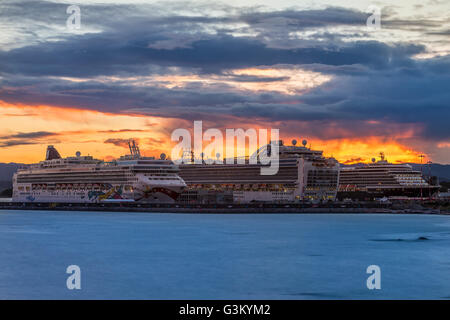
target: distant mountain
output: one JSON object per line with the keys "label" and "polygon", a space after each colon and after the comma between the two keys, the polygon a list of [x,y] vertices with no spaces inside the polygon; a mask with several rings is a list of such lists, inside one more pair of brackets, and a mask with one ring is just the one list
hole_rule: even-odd
{"label": "distant mountain", "polygon": [[[434,163],[430,165],[431,169],[430,167],[429,169],[429,165],[424,164],[422,168],[422,172],[426,175],[429,175],[430,170],[431,171],[431,175],[439,177],[440,181],[450,181],[450,165],[436,164],[435,165]],[[409,163],[413,168],[415,170],[420,171],[422,165],[420,164],[413,163]]]}
{"label": "distant mountain", "polygon": [[12,186],[12,177],[13,175],[17,170],[21,164],[13,163],[7,163],[9,164],[4,163],[0,163],[0,192],[5,189],[13,187]]}
{"label": "distant mountain", "polygon": [[11,188],[12,186],[12,182],[10,181],[0,181],[0,194],[3,190]]}

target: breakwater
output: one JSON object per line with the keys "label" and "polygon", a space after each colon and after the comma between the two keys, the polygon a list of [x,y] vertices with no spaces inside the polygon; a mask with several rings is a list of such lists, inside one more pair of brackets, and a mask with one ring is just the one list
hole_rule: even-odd
{"label": "breakwater", "polygon": [[225,205],[198,204],[192,205],[166,204],[112,203],[88,203],[84,204],[76,203],[27,203],[5,202],[0,204],[0,210],[35,210],[78,211],[103,211],[126,212],[147,212],[170,213],[216,213],[220,214],[259,213],[290,213],[294,214],[309,213],[381,213],[404,214],[450,214],[450,210],[446,207],[442,208],[438,205],[433,206],[414,203],[403,203],[399,204],[371,202],[346,204],[338,203],[316,204],[259,204],[245,205],[241,204]]}

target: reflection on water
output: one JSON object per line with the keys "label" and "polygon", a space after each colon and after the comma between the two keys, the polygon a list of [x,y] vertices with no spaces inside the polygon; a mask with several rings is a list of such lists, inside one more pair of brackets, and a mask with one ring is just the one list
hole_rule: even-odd
{"label": "reflection on water", "polygon": [[[316,215],[252,214],[244,215],[124,213],[84,212],[0,211],[0,299],[19,298],[81,299],[85,298],[192,299],[422,299],[432,298],[443,299],[450,297],[450,216],[324,214]],[[66,267],[74,264],[80,266],[82,275],[82,289],[69,291],[66,287]],[[367,290],[367,266],[376,264],[381,268],[381,290]]]}

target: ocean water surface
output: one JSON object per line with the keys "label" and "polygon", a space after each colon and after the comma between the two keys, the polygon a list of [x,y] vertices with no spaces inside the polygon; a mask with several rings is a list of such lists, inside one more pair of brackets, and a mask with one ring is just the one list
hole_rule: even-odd
{"label": "ocean water surface", "polygon": [[[291,214],[172,214],[93,212],[21,211],[0,211],[0,299],[450,299],[450,217],[425,215]],[[66,285],[68,265],[78,265],[81,270],[81,290],[68,290]],[[370,275],[365,272],[369,265],[378,265],[381,269],[381,290],[369,290],[365,283]]]}

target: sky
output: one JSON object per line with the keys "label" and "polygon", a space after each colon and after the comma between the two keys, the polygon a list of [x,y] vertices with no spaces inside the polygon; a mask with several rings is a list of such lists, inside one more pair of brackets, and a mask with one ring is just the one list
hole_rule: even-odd
{"label": "sky", "polygon": [[[0,8],[0,162],[30,163],[43,160],[47,144],[53,144],[63,156],[72,156],[77,150],[107,161],[127,153],[126,140],[132,138],[138,140],[143,155],[156,156],[163,152],[167,154],[176,143],[170,140],[172,130],[179,128],[192,129],[194,120],[203,120],[203,128],[276,128],[285,142],[306,139],[313,149],[318,149],[344,163],[368,162],[382,151],[391,162],[420,162],[419,155],[425,154],[425,161],[449,164],[450,157],[450,1],[433,0],[417,1],[348,1],[234,0],[223,2],[201,1],[92,1],[88,0],[68,1],[1,0]],[[80,7],[80,29],[69,28],[66,23],[70,15],[66,10],[72,4]],[[380,28],[373,30],[366,27],[371,5],[380,9]]]}

